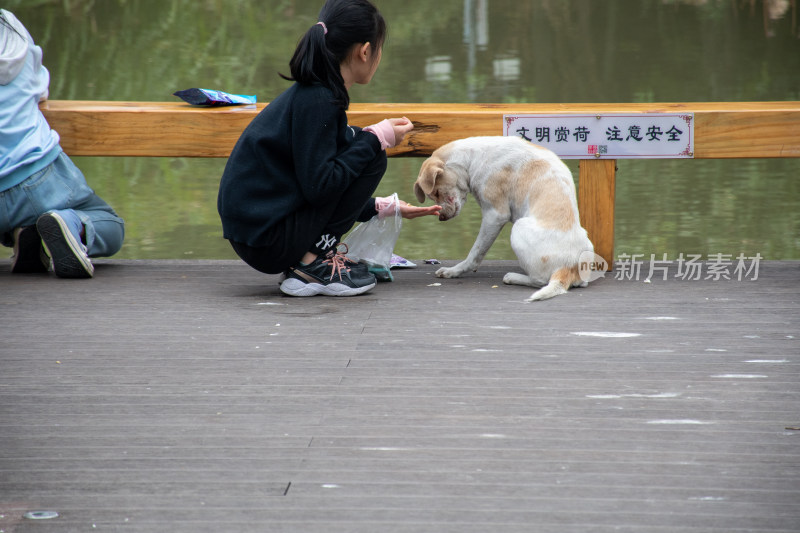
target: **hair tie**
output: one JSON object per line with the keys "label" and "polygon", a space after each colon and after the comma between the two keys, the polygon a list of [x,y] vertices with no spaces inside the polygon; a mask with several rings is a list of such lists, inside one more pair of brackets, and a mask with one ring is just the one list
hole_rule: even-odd
{"label": "hair tie", "polygon": [[328,30],[325,23],[320,21],[316,23],[316,25],[320,25],[322,26],[324,31],[324,35],[327,35],[328,31]]}

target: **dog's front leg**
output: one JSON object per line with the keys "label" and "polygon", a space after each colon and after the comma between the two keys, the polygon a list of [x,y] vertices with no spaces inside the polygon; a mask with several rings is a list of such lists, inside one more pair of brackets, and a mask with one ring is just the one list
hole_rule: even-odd
{"label": "dog's front leg", "polygon": [[458,277],[470,270],[476,270],[507,221],[507,219],[499,217],[495,215],[488,215],[484,212],[478,236],[467,257],[461,262],[451,267],[444,267],[437,270],[435,276],[442,278],[453,278]]}

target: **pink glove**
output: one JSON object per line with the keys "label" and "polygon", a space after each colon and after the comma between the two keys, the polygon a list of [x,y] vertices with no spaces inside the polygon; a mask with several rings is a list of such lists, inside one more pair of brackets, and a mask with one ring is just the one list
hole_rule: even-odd
{"label": "pink glove", "polygon": [[375,208],[378,214],[379,219],[382,219],[388,216],[396,214],[398,206],[398,201],[395,200],[395,195],[387,197],[375,197]]}
{"label": "pink glove", "polygon": [[365,128],[363,129],[376,135],[380,141],[382,150],[396,146],[395,145],[395,136],[394,129],[389,119],[386,119],[378,123]]}

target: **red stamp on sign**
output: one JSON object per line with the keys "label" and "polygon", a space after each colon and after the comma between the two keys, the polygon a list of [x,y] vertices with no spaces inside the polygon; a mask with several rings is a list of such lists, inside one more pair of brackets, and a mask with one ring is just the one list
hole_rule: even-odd
{"label": "red stamp on sign", "polygon": [[588,150],[588,154],[592,154],[593,155],[598,153],[598,145],[589,145],[587,146]]}

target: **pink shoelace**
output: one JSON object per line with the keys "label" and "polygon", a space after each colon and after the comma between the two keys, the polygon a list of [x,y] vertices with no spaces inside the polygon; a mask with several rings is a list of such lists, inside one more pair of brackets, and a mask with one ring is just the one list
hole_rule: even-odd
{"label": "pink shoelace", "polygon": [[[340,281],[342,278],[342,271],[349,272],[350,270],[346,263],[357,263],[345,256],[349,250],[346,243],[339,243],[337,250],[331,250],[322,262],[324,264],[330,264],[332,268],[332,271],[330,279],[332,280],[334,276],[338,274]],[[344,252],[338,251],[338,247],[344,247]]]}

